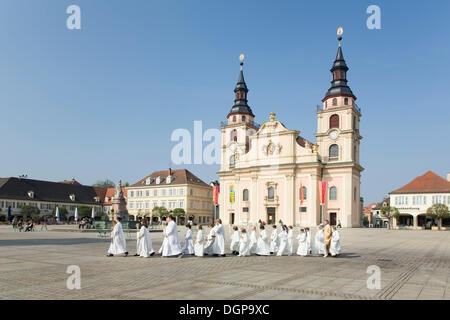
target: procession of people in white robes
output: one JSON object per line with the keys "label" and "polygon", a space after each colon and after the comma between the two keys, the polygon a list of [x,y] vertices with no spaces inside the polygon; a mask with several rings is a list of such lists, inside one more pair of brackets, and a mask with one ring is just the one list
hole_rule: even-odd
{"label": "procession of people in white robes", "polygon": [[197,232],[196,239],[194,247],[194,250],[195,256],[199,257],[203,257],[204,255],[204,248],[203,229],[201,225],[200,225]]}
{"label": "procession of people in white robes", "polygon": [[153,250],[151,237],[147,227],[147,223],[144,219],[142,225],[138,233],[137,234],[137,251],[136,256],[144,257],[147,258],[155,254],[155,251]]}
{"label": "procession of people in white robes", "polygon": [[[272,255],[281,256],[286,255],[291,256],[294,252],[295,238],[298,243],[296,254],[303,257],[310,255],[321,255],[326,257],[330,254],[335,257],[341,254],[340,234],[335,226],[331,227],[326,219],[323,224],[318,226],[313,241],[309,228],[301,228],[297,237],[294,236],[294,230],[293,226],[282,225],[279,233],[277,226],[272,226],[272,231],[270,239],[263,224],[260,224],[258,235],[255,227],[250,228],[250,235],[243,226],[240,231],[237,226],[233,226],[233,232],[231,236],[230,249],[233,255],[242,257],[254,254],[261,256],[268,256]],[[167,224],[163,231],[163,241],[159,252],[163,258],[176,256],[181,257],[186,254],[202,257],[206,255],[225,256],[225,231],[220,219],[217,219],[215,224],[211,224],[208,236],[204,239],[203,227],[200,225],[196,234],[195,243],[191,224],[186,225],[185,243],[182,249],[180,246],[177,225],[170,215],[166,220]],[[115,217],[116,223],[111,233],[111,243],[109,247],[107,256],[128,255],[125,238],[120,217]],[[140,229],[136,234],[136,256],[148,258],[155,254],[146,220],[142,220]]]}
{"label": "procession of people in white robes", "polygon": [[124,254],[125,256],[129,254],[128,253],[126,247],[126,240],[124,235],[122,226],[121,221],[121,217],[115,217],[115,221],[116,223],[111,233],[111,243],[108,252],[108,256],[110,257],[116,255],[120,255]]}
{"label": "procession of people in white robes", "polygon": [[192,255],[194,254],[194,246],[193,235],[190,224],[188,224],[187,226],[186,224],[187,231],[185,235],[185,243],[181,251],[183,252],[181,253]]}

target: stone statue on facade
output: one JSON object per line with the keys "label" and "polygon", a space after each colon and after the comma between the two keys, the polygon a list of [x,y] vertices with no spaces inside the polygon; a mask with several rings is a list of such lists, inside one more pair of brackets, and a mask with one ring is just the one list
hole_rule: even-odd
{"label": "stone statue on facade", "polygon": [[115,198],[123,198],[123,194],[122,189],[121,180],[118,181],[120,182],[116,185]]}

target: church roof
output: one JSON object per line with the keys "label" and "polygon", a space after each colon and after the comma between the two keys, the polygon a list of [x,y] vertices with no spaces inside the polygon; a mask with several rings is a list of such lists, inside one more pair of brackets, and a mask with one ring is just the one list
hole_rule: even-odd
{"label": "church roof", "polygon": [[342,70],[345,76],[341,77],[335,78],[331,81],[331,86],[327,92],[323,101],[329,97],[334,96],[351,96],[356,98],[347,83],[346,73],[349,69],[344,59],[344,57],[340,43],[337,51],[336,58],[330,71],[333,73],[337,70]]}
{"label": "church roof", "polygon": [[430,170],[424,174],[418,177],[402,187],[389,193],[392,194],[399,194],[422,193],[445,193],[450,192],[450,182]]}

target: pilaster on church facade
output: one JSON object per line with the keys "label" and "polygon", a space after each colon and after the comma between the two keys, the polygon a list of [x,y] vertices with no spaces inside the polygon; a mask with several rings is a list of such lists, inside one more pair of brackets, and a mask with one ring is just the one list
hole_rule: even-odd
{"label": "pilaster on church facade", "polygon": [[227,121],[222,127],[222,163],[219,174],[221,185],[221,198],[220,215],[224,223],[240,225],[255,224],[261,221],[269,224],[280,223],[298,226],[315,226],[327,219],[333,224],[341,223],[343,227],[359,227],[360,217],[359,207],[360,191],[360,174],[363,169],[359,163],[359,148],[361,137],[359,131],[360,110],[356,104],[356,97],[348,86],[346,74],[349,69],[344,59],[341,44],[342,37],[339,37],[338,53],[331,69],[332,77],[331,85],[322,101],[322,107],[317,112],[317,129],[315,142],[305,139],[299,130],[288,129],[283,123],[276,119],[276,114],[272,111],[268,120],[259,126],[254,122],[255,116],[248,103],[248,88],[244,78],[242,58],[238,80],[234,90],[235,96],[234,104],[227,116]]}

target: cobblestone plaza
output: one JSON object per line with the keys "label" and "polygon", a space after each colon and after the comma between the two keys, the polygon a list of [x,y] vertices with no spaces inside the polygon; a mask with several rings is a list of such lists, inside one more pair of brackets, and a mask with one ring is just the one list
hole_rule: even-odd
{"label": "cobblestone plaza", "polygon": [[[285,256],[281,257],[209,257],[199,258],[188,256],[181,259],[153,257],[146,259],[133,257],[136,245],[133,235],[128,236],[127,246],[131,256],[109,258],[105,256],[110,240],[99,238],[96,233],[58,231],[59,227],[49,226],[49,231],[15,232],[8,226],[0,226],[0,299],[152,299],[307,299],[450,299],[450,232],[373,229],[341,229],[343,254],[337,258]],[[69,276],[66,272],[69,265],[78,265],[81,271],[81,289],[68,290],[65,282]],[[366,268],[374,264],[381,268],[381,289],[367,289],[369,275]],[[162,233],[152,233],[153,245],[156,250],[161,246]],[[180,240],[184,233],[183,229],[180,233]],[[228,233],[227,246],[230,238]]]}

